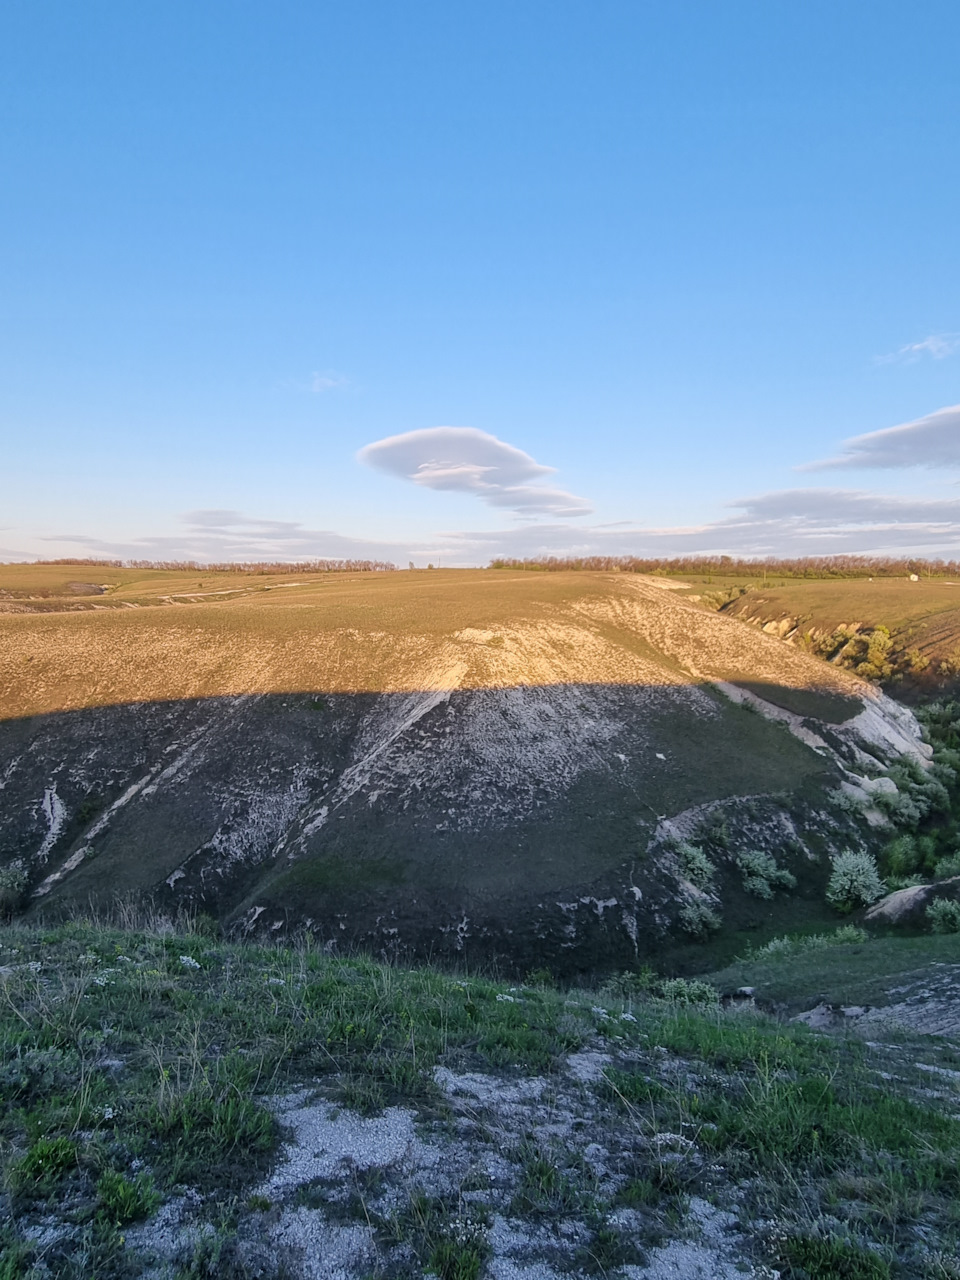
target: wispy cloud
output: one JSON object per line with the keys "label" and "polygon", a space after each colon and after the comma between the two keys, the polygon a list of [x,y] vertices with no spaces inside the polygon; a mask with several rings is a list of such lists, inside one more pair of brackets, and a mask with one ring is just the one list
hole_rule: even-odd
{"label": "wispy cloud", "polygon": [[[402,565],[409,560],[422,564],[439,556],[445,566],[481,565],[498,556],[644,555],[729,554],[748,556],[788,556],[853,553],[906,553],[953,557],[960,555],[960,500],[913,499],[853,489],[792,489],[755,495],[727,504],[731,514],[719,520],[682,527],[637,529],[556,521],[490,531],[448,531],[432,535],[429,542],[362,539],[327,530],[316,530],[297,522],[259,518],[235,511],[215,509],[190,512],[183,519],[183,530],[173,535],[135,538],[127,542],[108,542],[76,533],[48,540],[76,548],[72,554],[130,559],[225,561],[331,558],[389,560]],[[20,552],[11,558],[33,558]]]}
{"label": "wispy cloud", "polygon": [[312,372],[310,380],[310,390],[315,393],[322,393],[348,386],[351,380],[344,375],[332,370]]}
{"label": "wispy cloud", "polygon": [[944,359],[960,351],[960,333],[952,332],[931,335],[920,341],[904,345],[896,351],[876,358],[876,363],[882,364],[901,363],[912,363],[927,357],[937,360]]}
{"label": "wispy cloud", "polygon": [[556,472],[554,468],[540,464],[525,452],[481,430],[467,427],[435,427],[392,436],[365,446],[357,455],[360,462],[426,488],[471,493],[491,506],[511,510],[521,515],[577,516],[589,513],[592,508],[586,500],[562,490],[535,483],[525,483]]}
{"label": "wispy cloud", "polygon": [[396,560],[405,549],[404,544],[351,537],[331,530],[314,530],[298,522],[266,519],[227,509],[204,509],[186,513],[182,518],[182,531],[169,535],[145,536],[123,541],[108,541],[78,533],[63,533],[46,537],[42,541],[78,545],[84,555],[123,559],[221,561],[288,560],[319,558]]}
{"label": "wispy cloud", "polygon": [[796,489],[765,493],[727,504],[738,513],[721,520],[689,527],[614,530],[608,526],[581,527],[559,523],[516,530],[448,535],[447,562],[481,563],[494,556],[579,555],[639,555],[660,556],[712,554],[799,556],[805,555],[909,553],[953,557],[960,554],[960,500],[926,500],[902,498],[859,490]]}
{"label": "wispy cloud", "polygon": [[837,457],[804,465],[797,469],[804,471],[848,468],[888,468],[933,467],[960,468],[960,405],[954,405],[907,423],[854,437],[845,442],[843,453]]}

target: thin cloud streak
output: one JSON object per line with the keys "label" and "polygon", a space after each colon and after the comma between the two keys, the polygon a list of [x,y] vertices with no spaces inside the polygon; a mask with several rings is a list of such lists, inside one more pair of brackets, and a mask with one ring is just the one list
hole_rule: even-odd
{"label": "thin cloud streak", "polygon": [[851,489],[796,489],[755,495],[728,505],[737,512],[724,519],[695,526],[647,529],[589,526],[560,522],[491,531],[450,531],[438,533],[428,541],[368,540],[307,527],[297,522],[264,519],[220,509],[188,512],[183,534],[135,539],[125,543],[107,542],[79,534],[61,535],[48,541],[74,544],[82,555],[108,558],[213,561],[289,560],[326,558],[390,560],[400,565],[440,560],[444,565],[465,567],[485,564],[492,558],[536,556],[736,554],[741,556],[910,553],[953,558],[960,552],[960,500],[911,499]]}
{"label": "thin cloud streak", "polygon": [[322,393],[348,386],[350,381],[347,377],[332,370],[328,370],[320,372],[312,372],[310,383],[310,390],[315,393]]}
{"label": "thin cloud streak", "polygon": [[913,363],[927,356],[935,360],[945,359],[960,350],[960,333],[949,333],[933,334],[918,342],[907,344],[894,352],[875,358],[876,364]]}
{"label": "thin cloud streak", "polygon": [[727,554],[758,557],[901,552],[952,557],[960,550],[960,500],[949,501],[904,499],[856,490],[796,490],[766,493],[729,504],[742,512],[723,520],[694,527],[614,531],[598,527],[581,530],[568,525],[551,525],[516,531],[454,535],[464,552],[469,548],[476,561],[502,556],[637,554],[654,556]]}
{"label": "thin cloud streak", "polygon": [[42,539],[49,542],[78,544],[83,556],[143,560],[192,560],[201,562],[316,559],[397,559],[399,543],[356,538],[329,530],[312,530],[298,522],[263,519],[232,510],[210,509],[190,512],[183,516],[184,532],[177,534],[141,537],[119,542],[93,538],[82,534],[62,533]]}

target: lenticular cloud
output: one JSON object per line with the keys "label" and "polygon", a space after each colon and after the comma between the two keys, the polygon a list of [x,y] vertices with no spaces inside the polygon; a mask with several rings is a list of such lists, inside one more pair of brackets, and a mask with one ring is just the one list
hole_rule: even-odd
{"label": "lenticular cloud", "polygon": [[538,463],[528,454],[478,429],[466,427],[435,427],[392,436],[365,446],[357,455],[361,462],[426,488],[472,493],[492,506],[527,515],[543,514],[573,516],[586,514],[592,509],[585,500],[565,491],[531,482],[553,473],[556,469]]}

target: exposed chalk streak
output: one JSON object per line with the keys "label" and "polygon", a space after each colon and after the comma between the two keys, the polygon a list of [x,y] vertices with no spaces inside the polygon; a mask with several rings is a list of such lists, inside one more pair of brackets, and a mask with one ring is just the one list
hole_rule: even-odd
{"label": "exposed chalk streak", "polygon": [[[206,739],[220,729],[220,720],[218,719],[199,730],[184,751],[171,763],[161,770],[158,766],[127,788],[90,827],[84,834],[83,843],[63,864],[58,870],[48,875],[33,892],[33,897],[45,896],[58,881],[81,864],[92,849],[91,841],[106,828],[115,814],[138,795],[149,796],[163,783],[171,779],[192,760]],[[239,705],[256,700],[262,695],[241,695],[232,702],[231,711]],[[47,839],[51,837],[52,827]],[[52,795],[56,798],[55,788]]]}
{"label": "exposed chalk streak", "polygon": [[308,836],[325,824],[331,808],[339,808],[368,783],[377,762],[394,744],[397,740],[433,709],[449,699],[452,693],[459,687],[467,668],[465,664],[453,664],[435,682],[433,688],[423,694],[413,695],[413,702],[392,729],[387,730],[376,746],[343,772],[329,804],[322,804],[302,829],[302,836]]}
{"label": "exposed chalk streak", "polygon": [[37,860],[42,862],[46,861],[50,851],[57,840],[63,828],[67,814],[66,807],[57,794],[56,783],[45,790],[41,805],[42,811],[47,820],[48,829],[36,856]]}

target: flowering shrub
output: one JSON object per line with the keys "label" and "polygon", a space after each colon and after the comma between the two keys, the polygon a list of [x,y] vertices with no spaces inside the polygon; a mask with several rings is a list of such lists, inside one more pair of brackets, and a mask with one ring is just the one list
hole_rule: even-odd
{"label": "flowering shrub", "polygon": [[827,901],[839,911],[851,911],[861,905],[871,905],[885,895],[886,889],[879,875],[874,858],[866,853],[858,853],[847,850],[840,853],[833,859],[833,868],[826,891]]}

